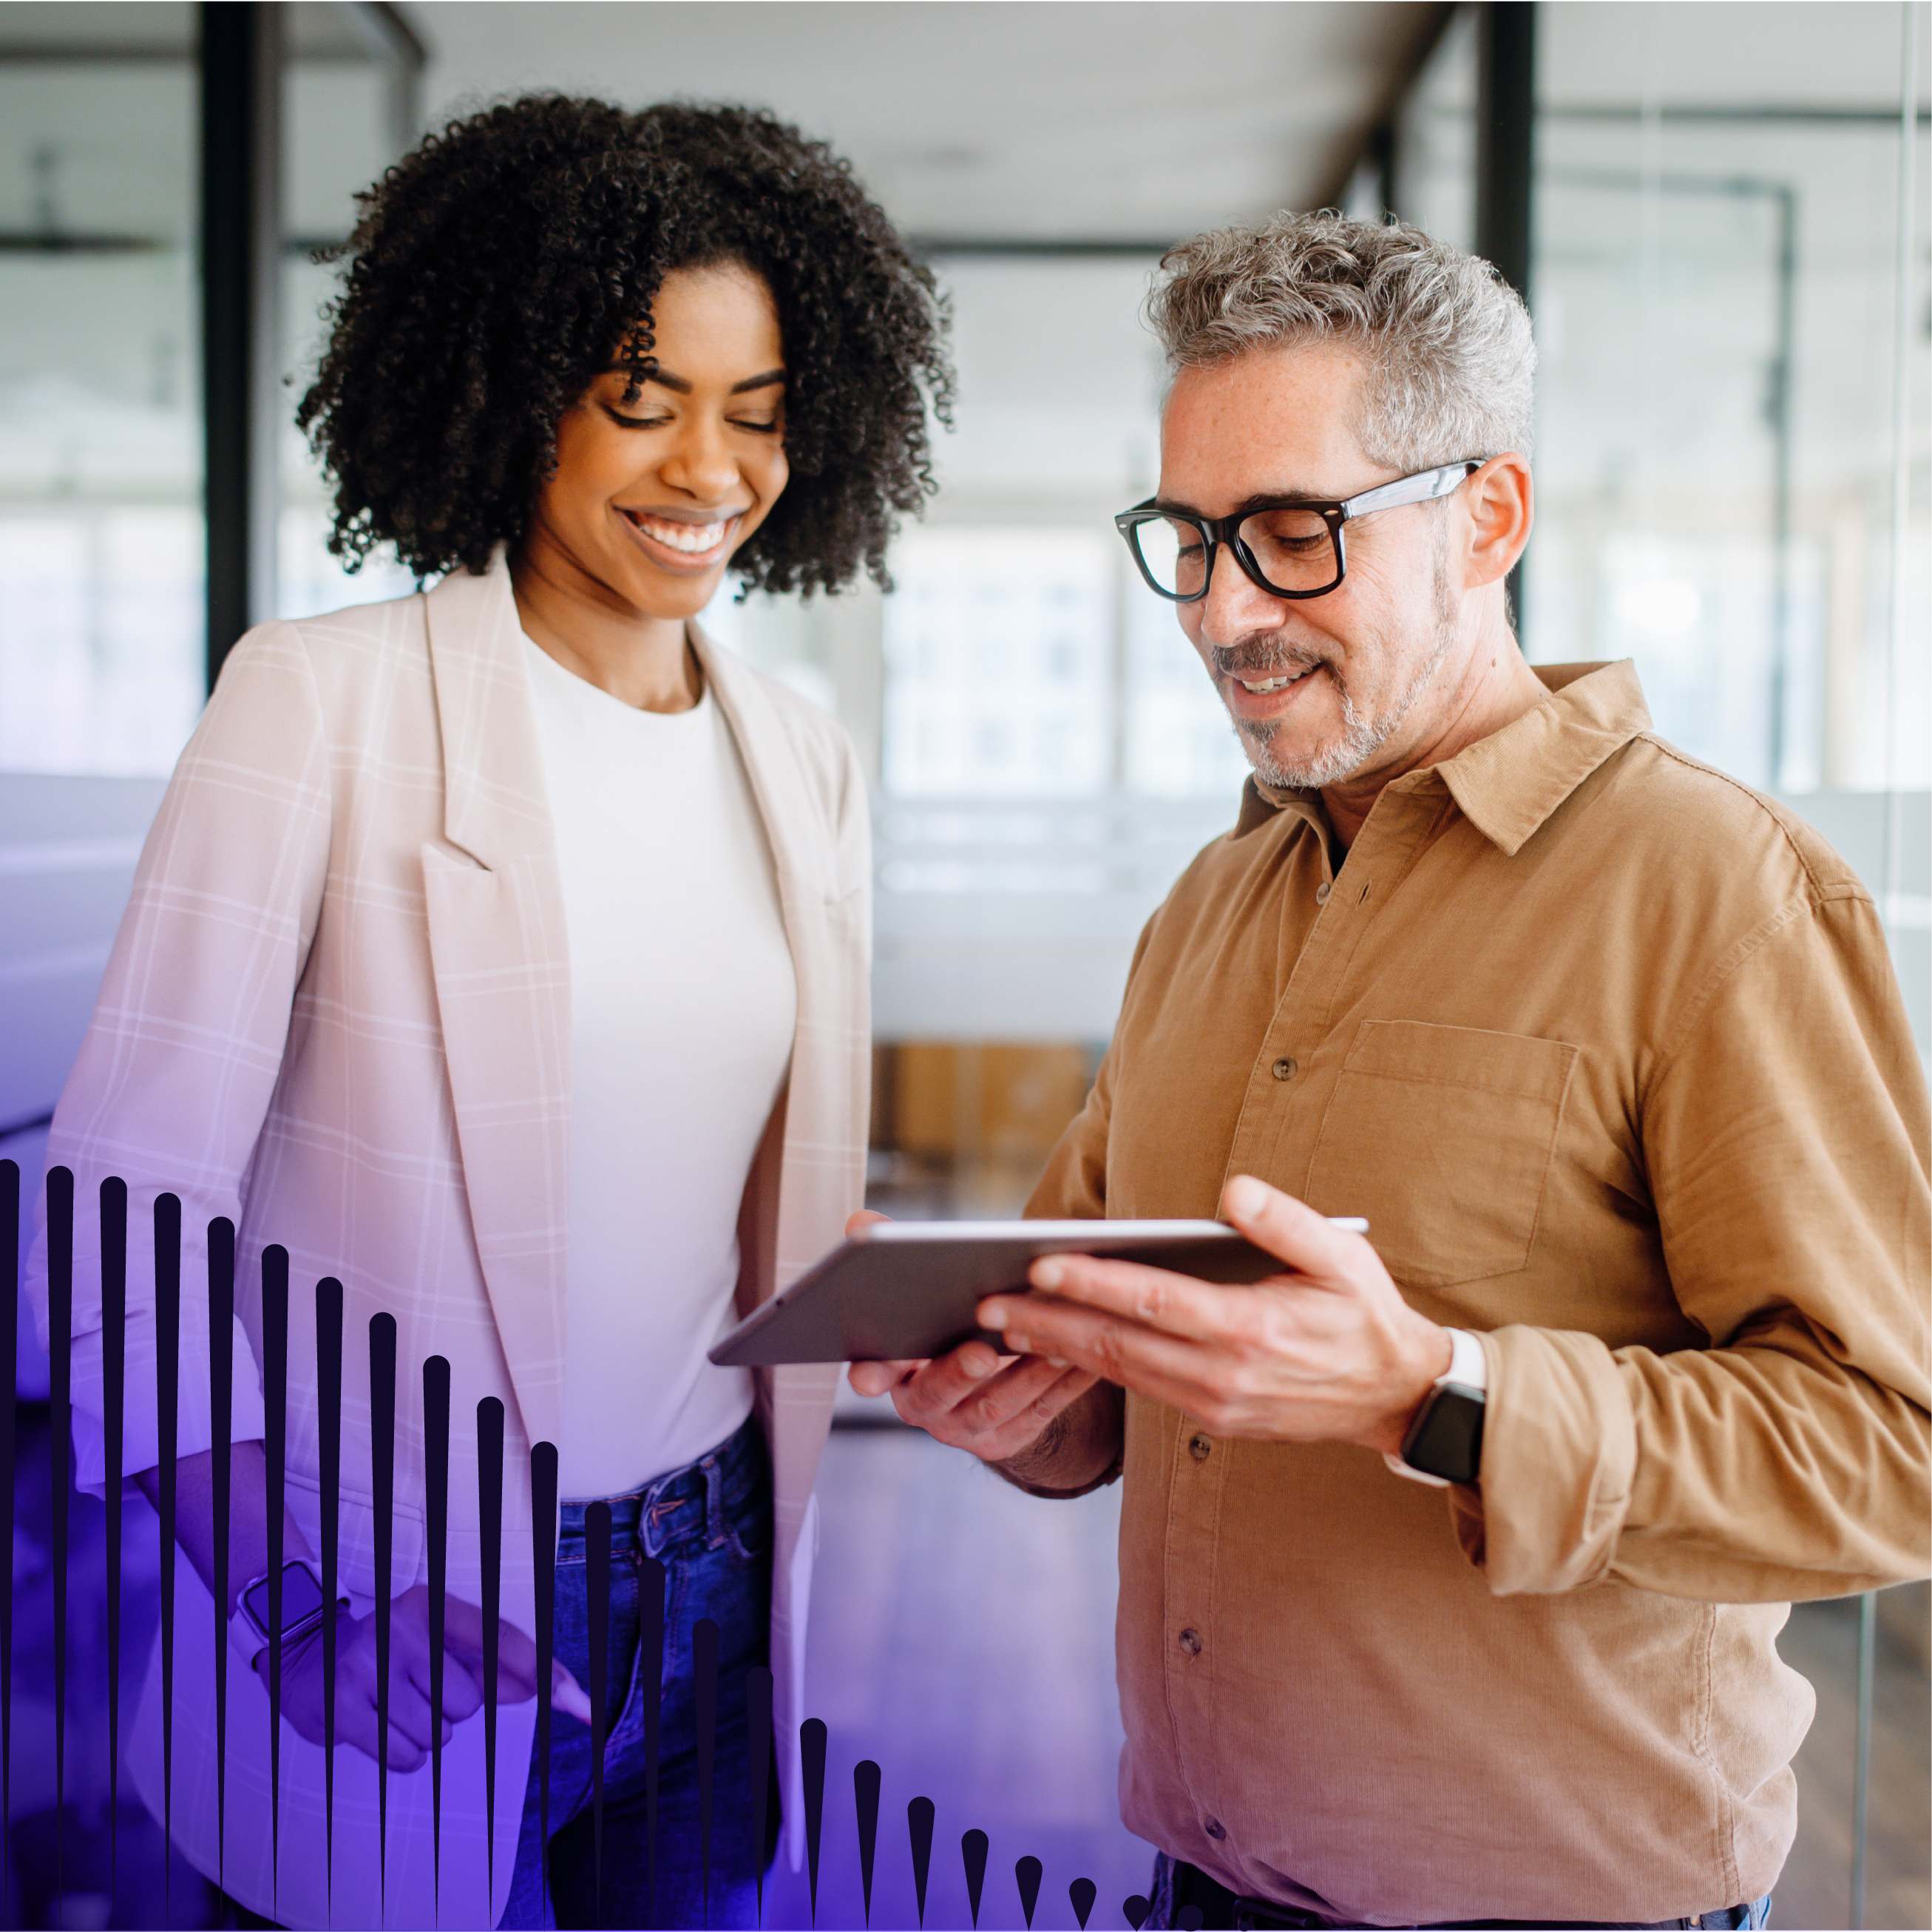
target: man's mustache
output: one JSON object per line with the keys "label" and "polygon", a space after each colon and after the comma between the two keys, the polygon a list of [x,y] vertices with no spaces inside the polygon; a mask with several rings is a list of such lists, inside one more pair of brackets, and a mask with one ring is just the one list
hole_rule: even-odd
{"label": "man's mustache", "polygon": [[1216,678],[1231,676],[1253,677],[1306,671],[1330,663],[1324,654],[1288,644],[1274,636],[1246,640],[1234,647],[1211,647],[1211,667]]}

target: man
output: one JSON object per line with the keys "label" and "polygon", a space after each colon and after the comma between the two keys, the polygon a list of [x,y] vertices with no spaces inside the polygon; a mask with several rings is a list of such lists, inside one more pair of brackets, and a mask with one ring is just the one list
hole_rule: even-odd
{"label": "man", "polygon": [[[1223,1924],[1759,1924],[1795,1828],[1794,1754],[1814,1700],[1774,1648],[1788,1605],[1928,1572],[1927,1094],[1871,898],[1840,859],[1784,809],[1654,738],[1629,664],[1530,668],[1512,634],[1504,583],[1529,534],[1532,341],[1522,306],[1486,266],[1415,231],[1316,216],[1206,236],[1174,251],[1151,311],[1171,361],[1159,496],[1120,522],[1217,685],[1255,769],[1234,830],[1201,853],[1142,935],[1106,1060],[1030,1203],[1036,1215],[1224,1216],[1285,1266],[1260,1288],[1220,1288],[1125,1264],[1064,1258],[1035,1265],[1035,1294],[981,1304],[1012,1354],[973,1343],[932,1364],[856,1366],[853,1382],[1036,1493],[1076,1495],[1124,1472],[1118,1640],[1125,1822],[1158,1846],[1154,1923]],[[1366,1216],[1366,1239],[1322,1219]]]}

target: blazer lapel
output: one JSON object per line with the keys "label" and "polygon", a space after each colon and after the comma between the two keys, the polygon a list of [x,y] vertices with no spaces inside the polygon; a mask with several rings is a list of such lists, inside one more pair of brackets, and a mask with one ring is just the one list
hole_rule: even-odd
{"label": "blazer lapel", "polygon": [[550,812],[507,565],[500,550],[486,576],[454,572],[426,597],[430,650],[442,742],[446,845],[423,848],[426,914],[464,1178],[478,1257],[528,1442],[558,1438],[562,1395],[570,1048],[567,931]]}

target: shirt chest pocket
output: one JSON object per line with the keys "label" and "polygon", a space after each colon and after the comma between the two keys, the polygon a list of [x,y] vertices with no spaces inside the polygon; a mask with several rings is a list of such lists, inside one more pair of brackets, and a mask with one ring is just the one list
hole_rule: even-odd
{"label": "shirt chest pocket", "polygon": [[1305,1198],[1325,1213],[1367,1216],[1370,1240],[1392,1275],[1404,1283],[1429,1287],[1516,1271],[1527,1263],[1577,1048],[1557,1040],[1397,1020],[1364,1022],[1350,1047],[1324,1118],[1309,1172]]}

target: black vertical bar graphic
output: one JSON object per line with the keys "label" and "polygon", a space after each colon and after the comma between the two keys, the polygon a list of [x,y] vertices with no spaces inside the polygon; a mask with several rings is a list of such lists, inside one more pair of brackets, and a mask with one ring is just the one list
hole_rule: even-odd
{"label": "black vertical bar graphic", "polygon": [[973,1828],[964,1834],[962,1840],[962,1852],[968,1885],[973,1926],[977,1928],[989,1847],[988,1837],[984,1831]]}
{"label": "black vertical bar graphic", "polygon": [[601,1900],[605,1744],[609,1678],[608,1659],[610,1574],[610,1513],[608,1503],[598,1500],[587,1507],[584,1526],[586,1604],[588,1694],[591,1708],[591,1748],[593,1846],[593,1924],[602,1925]]}
{"label": "black vertical bar graphic", "polygon": [[816,1923],[816,1896],[818,1875],[828,1732],[823,1720],[807,1718],[800,1727],[800,1742],[802,1763],[812,1919]]}
{"label": "black vertical bar graphic", "polygon": [[446,1601],[451,1370],[448,1359],[433,1354],[423,1363],[425,1510],[428,1567],[432,1789],[433,1912],[440,1923],[440,1829],[442,1762],[442,1724],[446,1664],[444,1647]]}
{"label": "black vertical bar graphic", "polygon": [[914,1865],[919,1924],[922,1928],[935,1821],[935,1807],[932,1798],[922,1796],[910,1800],[908,1808],[908,1828]]}
{"label": "black vertical bar graphic", "polygon": [[272,1902],[278,1898],[280,1699],[283,1663],[283,1568],[284,1562],[284,1514],[285,1508],[289,1322],[289,1256],[285,1247],[272,1244],[262,1252],[262,1311],[266,1472],[266,1520],[269,1605],[268,1678],[271,1813]]}
{"label": "black vertical bar graphic", "polygon": [[[153,1205],[159,1537],[164,1840],[172,1846],[172,1764],[177,1472],[178,1422],[182,1203],[177,1196],[166,1192],[158,1195]],[[164,1862],[165,1915],[171,1924],[171,1856]]]}
{"label": "black vertical bar graphic", "polygon": [[1042,1863],[1037,1858],[1029,1855],[1019,1858],[1015,1868],[1016,1884],[1021,1900],[1028,1932],[1030,1932],[1044,1870]]}
{"label": "black vertical bar graphic", "polygon": [[225,1868],[225,1776],[230,1565],[231,1534],[231,1452],[235,1241],[234,1223],[224,1216],[209,1222],[207,1238],[208,1326],[211,1427],[211,1470],[213,1490],[214,1658],[217,1747],[218,1887],[222,1887]]}
{"label": "black vertical bar graphic", "polygon": [[699,1786],[700,1864],[706,1924],[709,1924],[709,1886],[716,1756],[718,1684],[720,1640],[718,1627],[712,1618],[698,1618],[693,1628],[694,1709]]}
{"label": "black vertical bar graphic", "polygon": [[530,1454],[537,1681],[536,1762],[538,1778],[541,1867],[544,1894],[548,1896],[549,1805],[550,1787],[551,1680],[554,1640],[554,1606],[558,1470],[558,1453],[554,1444],[542,1441],[532,1445]]}
{"label": "black vertical bar graphic", "polygon": [[57,1890],[62,1890],[62,1821],[64,1814],[64,1750],[68,1508],[74,1177],[65,1166],[56,1166],[46,1174],[50,1366],[50,1444],[53,1608],[53,1660],[56,1773],[55,1863]]}
{"label": "black vertical bar graphic", "polygon": [[882,1773],[878,1762],[868,1759],[860,1761],[854,1769],[854,1796],[859,1838],[865,1923],[868,1927],[873,1880]]}
{"label": "black vertical bar graphic", "polygon": [[647,1556],[639,1567],[639,1672],[640,1684],[657,1684],[657,1695],[644,1695],[642,1711],[645,1760],[647,1878],[647,1922],[656,1919],[655,1888],[658,1865],[662,1689],[667,1574],[661,1559]]}
{"label": "black vertical bar graphic", "polygon": [[104,1550],[106,1576],[106,1697],[109,1756],[110,1899],[114,1895],[118,1872],[118,1789],[122,1510],[122,1481],[124,1464],[128,1191],[124,1179],[110,1176],[100,1184],[98,1200],[103,1377]]}
{"label": "black vertical bar graphic", "polygon": [[1150,1915],[1151,1906],[1150,1900],[1142,1894],[1130,1894],[1123,1903],[1122,1912],[1130,1927],[1137,1932]]}
{"label": "black vertical bar graphic", "polygon": [[8,1240],[11,1294],[4,1334],[0,1332],[0,1362],[4,1362],[4,1384],[0,1384],[0,1546],[10,1552],[4,1590],[0,1590],[0,1898],[10,1898],[10,1770],[13,1599],[13,1570],[10,1556],[14,1540],[17,1322],[20,1294],[20,1171],[17,1163],[10,1159],[0,1161],[0,1238]]}
{"label": "black vertical bar graphic", "polygon": [[338,1622],[342,1399],[345,1297],[340,1280],[325,1276],[316,1285],[315,1310],[318,1413],[318,1454],[322,1575],[325,1612],[322,1630],[324,1691],[326,1903],[332,1917],[333,1838]]}
{"label": "black vertical bar graphic", "polygon": [[1075,1879],[1070,1885],[1069,1894],[1081,1932],[1084,1932],[1097,1896],[1097,1887],[1090,1879],[1084,1876]]}
{"label": "black vertical bar graphic", "polygon": [[394,1316],[384,1311],[370,1317],[368,1333],[371,1439],[372,1504],[375,1550],[374,1593],[379,1777],[379,1911],[386,1921],[386,1829],[388,1790],[388,1721],[391,1640],[398,1331]]}
{"label": "black vertical bar graphic", "polygon": [[487,1396],[477,1403],[476,1426],[482,1639],[486,1806],[486,1871],[493,1919],[494,1916],[494,1864],[496,1740],[498,1708],[497,1676],[501,1581],[505,1412],[500,1399]]}
{"label": "black vertical bar graphic", "polygon": [[746,1673],[746,1701],[748,1762],[752,1812],[752,1856],[757,1900],[757,1922],[762,1925],[762,1886],[767,1861],[766,1840],[773,1737],[772,1730],[773,1678],[770,1669],[754,1665]]}

